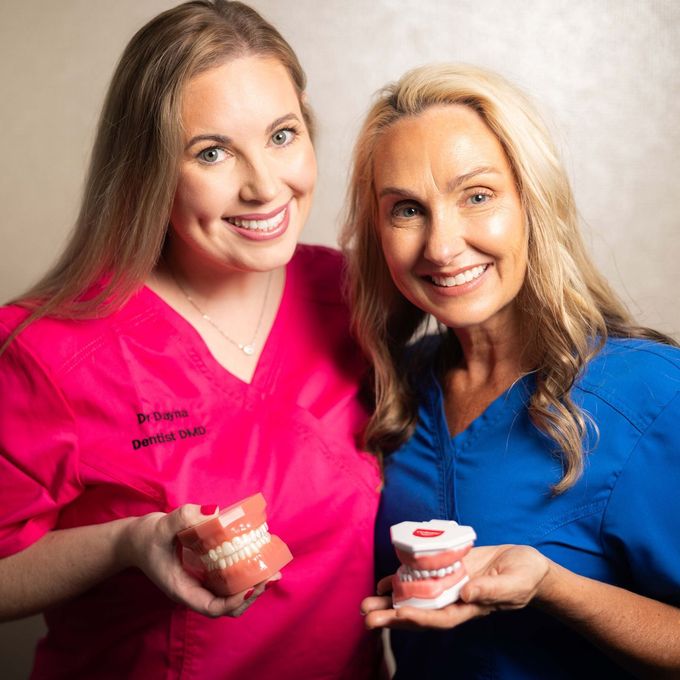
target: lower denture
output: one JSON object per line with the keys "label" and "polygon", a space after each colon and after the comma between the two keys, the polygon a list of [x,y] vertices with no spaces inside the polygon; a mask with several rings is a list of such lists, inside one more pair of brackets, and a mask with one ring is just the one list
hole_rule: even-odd
{"label": "lower denture", "polygon": [[184,548],[183,562],[188,571],[195,573],[215,595],[224,596],[236,594],[271,577],[292,560],[292,555],[284,542],[278,537],[269,533],[265,513],[266,503],[262,494],[256,494],[221,511],[217,517],[212,518],[178,533],[178,539]]}
{"label": "lower denture", "polygon": [[392,579],[393,592],[392,596],[394,608],[408,605],[423,608],[439,608],[457,600],[460,590],[469,579],[461,559],[471,550],[476,535],[471,527],[461,526],[452,521],[432,520],[428,522],[403,522],[392,527],[391,534],[396,553],[402,564]]}

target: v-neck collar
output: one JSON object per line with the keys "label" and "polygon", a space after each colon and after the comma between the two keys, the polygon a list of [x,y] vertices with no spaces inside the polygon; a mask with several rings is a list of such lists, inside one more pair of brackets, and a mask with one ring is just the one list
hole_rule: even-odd
{"label": "v-neck collar", "polygon": [[253,389],[262,392],[268,392],[272,389],[280,369],[279,357],[283,344],[279,339],[283,331],[293,295],[292,289],[295,285],[295,268],[291,261],[286,267],[283,291],[274,320],[263,346],[250,382],[247,382],[236,376],[218,362],[199,333],[192,324],[147,285],[143,286],[140,292],[155,306],[162,310],[163,316],[177,331],[189,358],[197,369],[221,390],[232,394],[235,390],[247,392]]}
{"label": "v-neck collar", "polygon": [[470,423],[466,429],[451,437],[446,416],[443,389],[432,368],[429,377],[435,386],[434,390],[429,391],[429,407],[444,441],[455,451],[463,451],[470,447],[486,432],[505,418],[512,421],[516,416],[517,411],[525,406],[529,399],[532,389],[533,378],[529,375],[521,377],[517,380],[506,390],[493,400],[481,414]]}

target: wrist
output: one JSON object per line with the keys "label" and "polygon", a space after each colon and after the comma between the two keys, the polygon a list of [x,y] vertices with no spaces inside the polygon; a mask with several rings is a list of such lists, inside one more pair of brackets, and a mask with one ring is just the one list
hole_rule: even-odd
{"label": "wrist", "polygon": [[558,594],[563,577],[563,569],[556,563],[544,556],[546,572],[537,587],[532,603],[538,608],[549,609],[559,596]]}
{"label": "wrist", "polygon": [[131,517],[118,520],[114,523],[112,541],[112,548],[117,566],[119,570],[138,566],[138,550],[140,526],[144,521],[145,517]]}

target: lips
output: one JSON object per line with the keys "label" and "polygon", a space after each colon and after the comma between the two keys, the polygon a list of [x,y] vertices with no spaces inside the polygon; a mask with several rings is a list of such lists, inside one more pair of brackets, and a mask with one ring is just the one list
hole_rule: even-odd
{"label": "lips", "polygon": [[228,217],[223,218],[233,231],[250,240],[262,241],[277,238],[283,234],[287,229],[290,219],[290,212],[291,200],[286,205],[271,212],[266,214],[251,214]]}
{"label": "lips", "polygon": [[432,275],[428,277],[435,285],[442,287],[448,288],[460,286],[478,279],[485,272],[489,265],[484,264],[466,268],[454,274]]}
{"label": "lips", "polygon": [[199,578],[215,594],[221,596],[233,595],[269,578],[292,560],[292,555],[284,542],[276,536],[269,533],[265,512],[266,504],[264,497],[259,493],[230,506],[214,517],[178,533],[177,538],[183,547],[182,560],[185,569]]}
{"label": "lips", "polygon": [[468,526],[462,526],[452,521],[432,520],[428,522],[403,522],[391,527],[391,537],[396,553],[402,564],[392,579],[394,607],[413,606],[425,609],[439,608],[457,600],[460,590],[469,579],[464,566],[461,560],[470,550],[476,537],[474,530]]}

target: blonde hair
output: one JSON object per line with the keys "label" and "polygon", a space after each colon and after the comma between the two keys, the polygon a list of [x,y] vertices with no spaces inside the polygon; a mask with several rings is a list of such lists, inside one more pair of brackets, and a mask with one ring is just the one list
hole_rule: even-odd
{"label": "blonde hair", "polygon": [[313,131],[312,116],[303,96],[306,84],[306,76],[292,48],[278,32],[254,10],[239,2],[195,0],[165,11],[147,23],[132,38],[123,53],[113,77],[102,110],[80,211],[71,239],[56,265],[42,280],[15,302],[31,309],[31,314],[14,334],[36,319],[46,315],[80,318],[105,315],[119,308],[147,277],[159,259],[164,244],[177,181],[182,144],[181,106],[184,88],[193,77],[230,59],[251,55],[275,58],[286,68],[299,97],[301,109],[311,135]]}
{"label": "blonde hair", "polygon": [[[535,390],[530,399],[529,414],[535,426],[554,440],[562,456],[563,477],[554,488],[555,494],[569,489],[582,474],[588,416],[571,400],[571,388],[588,360],[600,349],[608,336],[639,337],[675,344],[673,340],[653,330],[634,326],[625,308],[588,257],[580,233],[575,205],[569,183],[547,129],[526,95],[497,74],[467,65],[441,65],[416,68],[380,91],[367,116],[355,146],[345,227],[341,239],[349,260],[349,293],[353,303],[354,331],[374,364],[375,411],[365,431],[365,446],[381,456],[405,442],[415,428],[417,403],[402,365],[404,349],[424,323],[426,314],[406,300],[392,283],[376,233],[377,203],[373,177],[373,156],[382,136],[400,118],[417,115],[433,105],[466,105],[477,113],[503,146],[513,172],[524,211],[528,232],[528,261],[526,277],[517,302],[527,327],[533,329],[532,356],[537,357]],[[454,334],[448,333],[455,356],[461,351]]]}

